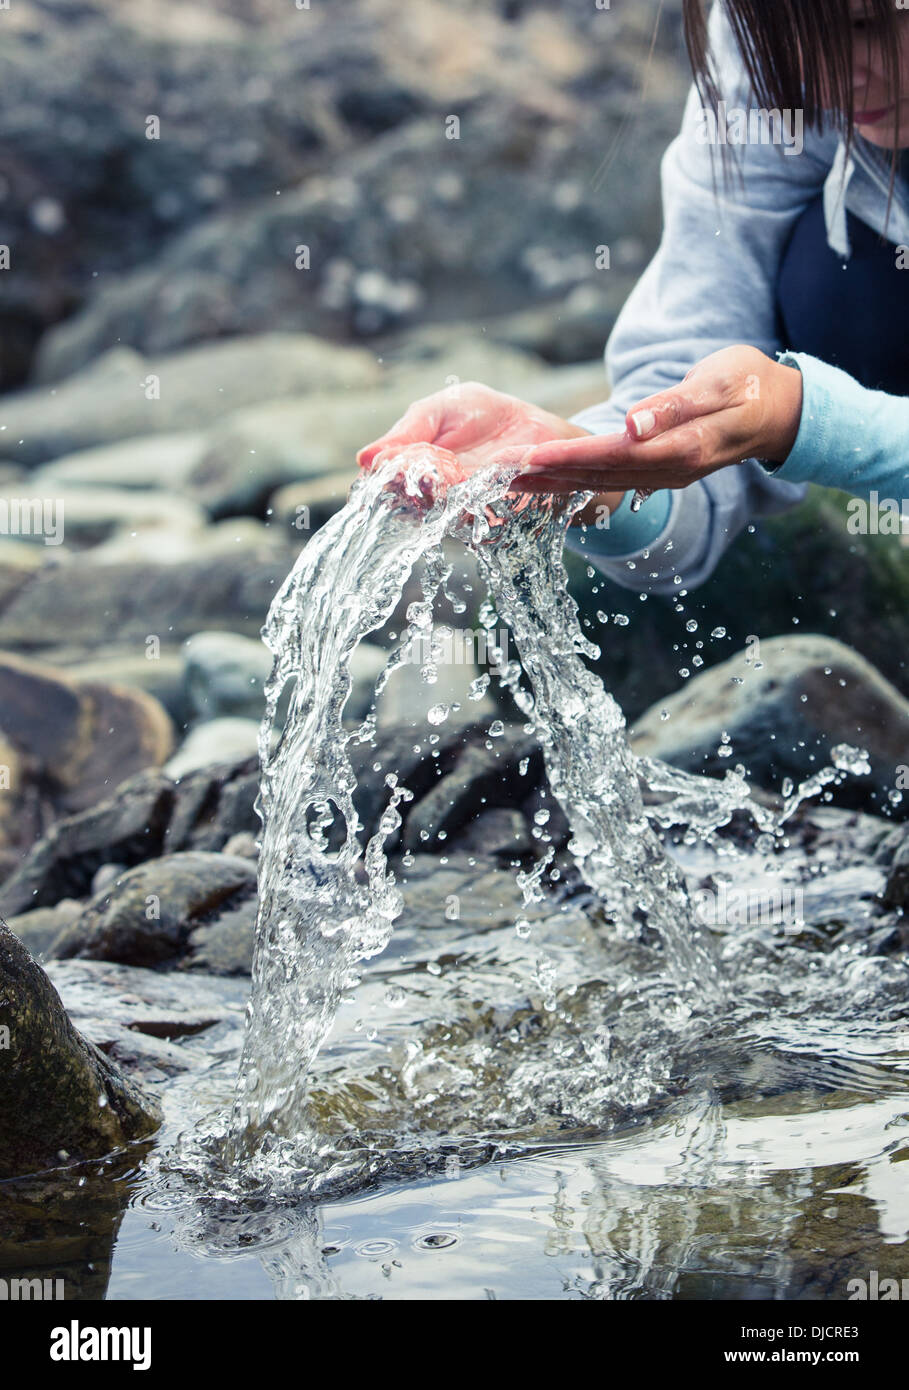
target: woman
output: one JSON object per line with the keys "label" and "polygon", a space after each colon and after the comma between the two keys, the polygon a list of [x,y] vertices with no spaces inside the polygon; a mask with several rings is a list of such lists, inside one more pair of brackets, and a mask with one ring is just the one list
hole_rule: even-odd
{"label": "woman", "polygon": [[[360,453],[366,468],[383,448],[426,440],[455,452],[466,466],[521,460],[515,488],[529,492],[597,494],[583,519],[601,521],[568,540],[613,580],[629,588],[666,592],[703,583],[732,539],[751,518],[779,511],[801,499],[808,481],[882,499],[909,496],[909,163],[899,150],[909,146],[909,12],[889,0],[722,0],[706,23],[702,0],[685,0],[686,35],[696,77],[680,132],[663,161],[664,234],[658,253],[627,302],[606,349],[612,398],[567,421],[477,384],[452,388],[414,404],[389,433]],[[708,139],[733,112],[776,111],[805,121],[803,149],[754,142],[719,150]],[[631,505],[635,488],[653,493],[637,511]],[[628,565],[647,550],[646,570]]]}

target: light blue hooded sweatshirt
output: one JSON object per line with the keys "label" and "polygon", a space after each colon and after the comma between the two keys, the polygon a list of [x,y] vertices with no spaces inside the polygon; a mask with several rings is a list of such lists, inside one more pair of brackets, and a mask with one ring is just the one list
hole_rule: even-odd
{"label": "light blue hooded sweatshirt", "polygon": [[[888,217],[891,156],[857,137],[849,157],[838,132],[805,129],[799,142],[791,125],[792,144],[749,143],[731,149],[731,181],[724,182],[720,149],[705,143],[702,99],[691,89],[680,134],[666,152],[662,165],[664,229],[659,251],[625,304],[606,349],[606,367],[614,389],[609,400],[575,415],[574,420],[594,434],[623,433],[627,411],[644,398],[678,384],[694,365],[717,349],[748,343],[802,371],[804,400],[800,431],[790,457],[772,473],[755,459],[724,468],[682,490],[656,492],[633,514],[628,494],[606,529],[573,528],[566,544],[622,587],[659,594],[677,592],[676,574],[688,589],[705,582],[732,540],[753,519],[780,512],[802,500],[809,481],[860,495],[902,499],[909,474],[909,399],[866,389],[845,373],[806,354],[788,352],[776,336],[776,285],[782,257],[795,223],[814,199],[823,193],[829,245],[847,261],[850,255],[847,210],[884,236],[909,263],[909,185],[898,179]],[[721,96],[728,109],[754,110],[750,85],[728,22],[718,4],[711,15],[711,36]],[[648,551],[645,566],[636,563]]]}

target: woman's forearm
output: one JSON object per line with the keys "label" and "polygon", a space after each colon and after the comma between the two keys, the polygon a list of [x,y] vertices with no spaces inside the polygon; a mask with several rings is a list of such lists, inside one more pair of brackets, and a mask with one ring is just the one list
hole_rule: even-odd
{"label": "woman's forearm", "polygon": [[909,492],[909,398],[866,389],[844,372],[805,354],[785,353],[781,359],[785,365],[799,368],[803,381],[803,402],[800,428],[793,448],[784,463],[773,473],[776,478],[795,483],[813,483],[867,497],[874,491],[882,498],[900,499]]}

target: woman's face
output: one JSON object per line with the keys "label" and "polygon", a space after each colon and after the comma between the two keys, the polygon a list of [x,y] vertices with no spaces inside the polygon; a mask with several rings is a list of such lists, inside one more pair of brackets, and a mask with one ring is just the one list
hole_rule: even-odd
{"label": "woman's face", "polygon": [[856,129],[869,142],[888,150],[909,147],[909,11],[898,11],[897,18],[900,56],[899,60],[902,100],[897,104],[888,83],[881,40],[873,25],[866,21],[864,5],[858,0],[853,9],[855,105],[854,116]]}

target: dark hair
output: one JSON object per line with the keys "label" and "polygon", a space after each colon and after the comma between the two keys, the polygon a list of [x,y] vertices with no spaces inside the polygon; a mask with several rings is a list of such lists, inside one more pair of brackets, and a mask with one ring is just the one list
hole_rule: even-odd
{"label": "dark hair", "polygon": [[[854,141],[854,95],[853,54],[857,19],[852,0],[721,0],[757,99],[765,109],[802,109],[806,125],[818,127],[830,114],[842,128],[848,147]],[[697,85],[706,106],[716,109],[720,96],[708,38],[707,0],[683,0],[685,37]],[[865,14],[861,21],[881,44],[887,80],[896,103],[901,97],[898,24],[900,19],[893,0],[864,0]],[[893,164],[894,174],[900,157],[895,149]]]}

